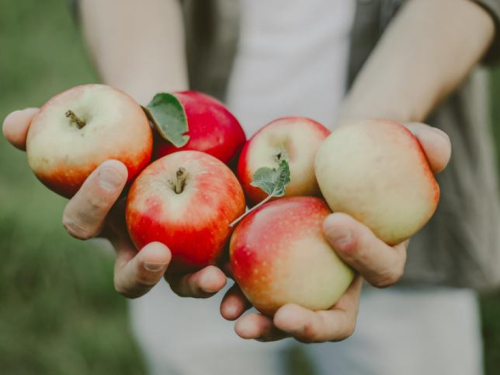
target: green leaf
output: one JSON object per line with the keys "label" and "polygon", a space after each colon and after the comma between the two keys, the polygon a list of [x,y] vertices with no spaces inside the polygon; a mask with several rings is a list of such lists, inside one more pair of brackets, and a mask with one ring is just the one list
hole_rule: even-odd
{"label": "green leaf", "polygon": [[284,196],[286,187],[290,182],[290,171],[288,162],[286,160],[282,160],[277,168],[262,167],[255,172],[251,185],[260,188],[270,196],[276,197],[280,197]]}
{"label": "green leaf", "polygon": [[268,194],[268,196],[258,204],[228,225],[233,227],[251,212],[268,202],[271,198],[284,196],[286,187],[290,182],[290,171],[287,159],[279,159],[280,163],[277,168],[261,167],[254,173],[253,180],[251,184],[253,186],[258,187]]}
{"label": "green leaf", "polygon": [[189,140],[189,135],[185,135],[189,131],[187,119],[183,105],[174,95],[167,93],[157,93],[146,107],[142,107],[148,118],[154,125],[158,132],[163,138],[171,143],[178,148],[184,146]]}

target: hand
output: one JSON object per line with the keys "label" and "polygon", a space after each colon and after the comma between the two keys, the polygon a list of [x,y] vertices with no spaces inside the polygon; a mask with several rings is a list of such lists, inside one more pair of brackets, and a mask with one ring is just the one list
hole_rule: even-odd
{"label": "hand", "polygon": [[[200,298],[210,297],[226,285],[226,276],[221,270],[214,266],[209,266],[202,270],[195,273],[181,276],[165,275],[171,259],[171,252],[165,245],[155,242],[147,245],[138,253],[128,236],[124,216],[125,199],[119,198],[127,180],[127,170],[124,164],[115,160],[110,160],[101,164],[87,179],[75,196],[68,202],[63,215],[63,225],[71,236],[85,240],[98,236],[106,238],[113,244],[117,254],[115,265],[114,283],[116,291],[129,298],[136,298],[145,294],[165,276],[174,292],[181,296]],[[27,133],[32,120],[39,110],[35,108],[30,108],[12,113],[5,119],[3,126],[3,134],[10,143],[21,150],[25,150]]]}
{"label": "hand", "polygon": [[[236,284],[226,294],[221,304],[221,315],[228,320],[236,320],[235,331],[242,338],[263,341],[274,341],[288,337],[292,337],[299,341],[308,343],[345,340],[354,332],[363,277],[370,284],[381,288],[390,286],[397,282],[403,274],[406,261],[406,252],[409,240],[393,247],[389,246],[375,236],[370,229],[346,214],[335,213],[328,216],[324,223],[323,228],[326,237],[339,256],[359,273],[343,296],[332,308],[326,311],[312,311],[294,304],[288,304],[279,309],[272,319],[256,312],[240,317],[251,306]],[[419,140],[434,173],[440,173],[448,164],[451,154],[451,144],[447,135],[442,131],[420,123],[407,124],[407,126]]]}

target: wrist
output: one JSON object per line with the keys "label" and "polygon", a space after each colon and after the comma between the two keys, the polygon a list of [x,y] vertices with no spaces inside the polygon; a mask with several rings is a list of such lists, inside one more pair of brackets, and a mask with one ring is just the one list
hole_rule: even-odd
{"label": "wrist", "polygon": [[376,93],[372,96],[366,96],[366,98],[356,98],[349,96],[345,99],[336,122],[337,126],[369,119],[383,119],[395,121],[401,123],[420,122],[424,121],[427,115],[425,112],[406,103],[402,103],[393,99],[381,100],[376,98]]}

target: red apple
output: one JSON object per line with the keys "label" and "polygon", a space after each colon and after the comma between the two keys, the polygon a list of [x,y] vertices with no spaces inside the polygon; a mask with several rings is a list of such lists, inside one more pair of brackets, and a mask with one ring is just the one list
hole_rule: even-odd
{"label": "red apple", "polygon": [[284,117],[273,121],[257,132],[245,145],[240,156],[237,169],[238,177],[242,185],[249,203],[256,204],[267,197],[266,193],[259,188],[251,185],[254,174],[259,168],[264,167],[276,168],[283,159],[287,160],[290,168],[291,182],[286,188],[285,196],[319,196],[320,192],[314,172],[314,162],[316,153],[324,139],[330,134],[329,130],[316,121],[302,117]]}
{"label": "red apple", "polygon": [[238,154],[246,141],[246,136],[239,122],[223,104],[214,98],[196,91],[173,92],[173,94],[183,106],[187,121],[189,140],[187,144],[179,148],[164,139],[157,133],[155,137],[155,157],[158,158],[178,151],[189,150],[199,151],[207,153],[227,164],[231,162]]}
{"label": "red apple", "polygon": [[153,137],[149,122],[141,107],[130,97],[117,89],[104,85],[90,84],[70,89],[54,97],[43,106],[33,120],[29,129],[26,148],[29,165],[39,180],[50,189],[61,195],[69,198],[75,194],[92,171],[106,160],[115,159],[124,163],[128,170],[128,180],[130,181],[150,162],[153,143]]}
{"label": "red apple", "polygon": [[245,217],[235,229],[230,242],[230,261],[234,278],[250,302],[263,314],[272,315],[281,307],[288,303],[294,303],[313,310],[322,310],[330,308],[344,293],[353,280],[354,272],[338,257],[325,238],[322,229],[323,221],[331,212],[324,200],[314,197],[293,197],[279,199],[265,204]]}
{"label": "red apple", "polygon": [[322,192],[331,209],[337,212],[344,212],[365,224],[381,239],[390,245],[395,245],[413,236],[429,221],[436,209],[440,193],[438,184],[429,165],[425,154],[416,138],[405,126],[391,121],[373,120],[338,127],[325,141],[318,152],[315,165],[316,175]]}
{"label": "red apple", "polygon": [[171,250],[173,258],[168,272],[183,273],[196,270],[215,263],[227,242],[232,231],[229,224],[245,212],[245,201],[242,189],[235,175],[224,163],[205,153],[194,151],[181,151],[164,157],[150,164],[133,183],[129,192],[126,207],[126,220],[129,233],[135,246],[140,249],[150,242],[157,241],[164,243]]}

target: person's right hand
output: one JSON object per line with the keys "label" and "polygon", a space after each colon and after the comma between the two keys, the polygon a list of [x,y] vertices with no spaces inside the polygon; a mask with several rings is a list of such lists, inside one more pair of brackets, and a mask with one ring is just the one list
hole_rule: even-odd
{"label": "person's right hand", "polygon": [[[126,199],[119,199],[127,180],[127,170],[124,164],[116,160],[108,160],[100,165],[87,179],[75,196],[68,203],[64,211],[62,222],[69,234],[79,239],[85,240],[96,237],[105,237],[113,244],[117,254],[115,265],[114,283],[116,291],[129,298],[138,298],[146,293],[165,276],[173,291],[180,296],[200,298],[210,297],[224,287],[227,281],[224,273],[218,268],[214,266],[209,266],[195,273],[181,276],[165,275],[171,259],[171,252],[166,246],[158,242],[150,243],[137,252],[128,235],[125,223],[124,205]],[[39,110],[35,108],[30,108],[14,112],[7,116],[3,124],[3,134],[10,143],[18,149],[25,150],[27,133],[31,122]]]}

